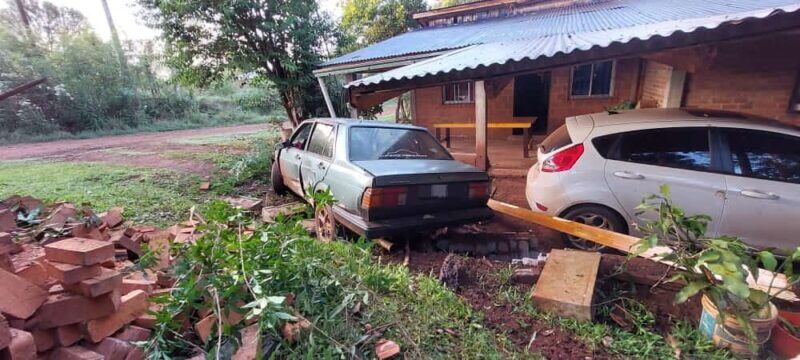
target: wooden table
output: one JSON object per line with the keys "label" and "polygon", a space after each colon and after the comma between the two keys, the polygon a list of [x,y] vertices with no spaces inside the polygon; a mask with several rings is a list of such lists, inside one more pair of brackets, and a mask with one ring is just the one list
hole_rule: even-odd
{"label": "wooden table", "polygon": [[[532,125],[536,120],[536,116],[529,122],[515,122],[487,123],[487,128],[492,129],[504,128],[509,129],[520,128],[525,129],[525,134],[523,144],[523,156],[528,159],[529,153],[528,145],[532,137]],[[432,125],[435,128],[437,140],[442,141],[441,129],[445,129],[445,146],[450,149],[451,143],[451,129],[475,129],[475,123],[437,123]]]}

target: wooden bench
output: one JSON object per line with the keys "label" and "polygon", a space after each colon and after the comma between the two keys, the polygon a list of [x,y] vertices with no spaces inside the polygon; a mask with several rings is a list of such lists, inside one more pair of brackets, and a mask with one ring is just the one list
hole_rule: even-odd
{"label": "wooden bench", "polygon": [[[488,123],[486,128],[493,129],[510,129],[519,128],[524,129],[525,133],[523,144],[523,156],[528,159],[529,153],[528,145],[532,137],[532,125],[536,120],[536,116],[529,122],[514,122]],[[444,139],[446,148],[451,148],[451,129],[475,129],[475,123],[437,123],[432,125],[435,128],[437,140],[442,141],[441,130],[444,129],[445,133]]]}

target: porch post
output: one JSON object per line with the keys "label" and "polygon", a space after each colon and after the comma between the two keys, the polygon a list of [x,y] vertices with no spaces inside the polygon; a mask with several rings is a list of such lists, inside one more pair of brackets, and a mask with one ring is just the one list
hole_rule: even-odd
{"label": "porch post", "polygon": [[[352,106],[348,100],[347,105],[347,106],[350,112],[350,118],[357,119],[359,116],[358,109]],[[349,83],[356,80],[356,75],[355,73],[345,74],[346,80]]]}
{"label": "porch post", "polygon": [[317,79],[325,101],[327,109],[328,109],[330,117],[335,118],[336,116],[335,110],[334,108],[328,92],[327,87],[324,80],[322,76],[318,76]]}
{"label": "porch post", "polygon": [[474,82],[475,86],[474,92],[475,96],[475,122],[476,156],[475,165],[482,170],[488,169],[487,135],[487,100],[484,80],[479,80]]}

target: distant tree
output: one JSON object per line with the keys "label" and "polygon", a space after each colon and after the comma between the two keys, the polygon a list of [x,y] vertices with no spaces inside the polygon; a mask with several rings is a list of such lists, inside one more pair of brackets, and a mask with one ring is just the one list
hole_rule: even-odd
{"label": "distant tree", "polygon": [[[41,2],[37,0],[6,0],[7,5],[4,9],[0,9],[0,24],[16,36],[25,37],[32,37],[32,44],[51,50],[56,46],[61,35],[78,33],[91,28],[83,15],[75,9],[55,5],[47,1]],[[24,9],[26,21],[23,18],[20,9]]]}
{"label": "distant tree", "polygon": [[436,8],[440,8],[458,5],[474,2],[480,0],[439,0],[437,4]]}
{"label": "distant tree", "polygon": [[418,23],[412,19],[412,14],[427,10],[426,2],[422,0],[345,0],[341,25],[342,36],[339,43],[338,52],[345,53],[388,38],[415,28],[419,27]]}
{"label": "distant tree", "polygon": [[108,5],[107,0],[101,0],[101,1],[110,31],[112,42],[115,48],[116,53],[120,63],[120,66],[123,71],[125,76],[128,77],[127,70],[127,62],[124,51],[121,44],[116,27],[114,23],[112,15],[110,9]]}
{"label": "distant tree", "polygon": [[177,71],[176,78],[183,83],[203,86],[242,73],[249,73],[257,78],[272,81],[280,95],[282,104],[290,120],[296,124],[313,113],[310,104],[318,91],[312,72],[320,60],[320,53],[331,30],[329,22],[319,14],[317,3],[313,0],[192,0],[138,0],[148,12],[151,24],[161,29],[166,42],[166,54],[168,63]]}

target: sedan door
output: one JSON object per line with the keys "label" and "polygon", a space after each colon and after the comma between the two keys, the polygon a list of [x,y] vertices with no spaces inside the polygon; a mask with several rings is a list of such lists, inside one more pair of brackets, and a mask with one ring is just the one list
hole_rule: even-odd
{"label": "sedan door", "polygon": [[290,141],[290,145],[281,151],[279,157],[279,165],[281,174],[283,178],[284,184],[297,194],[303,194],[300,182],[300,166],[303,159],[308,138],[314,123],[309,122],[302,124],[295,132]]}
{"label": "sedan door", "polygon": [[644,220],[651,221],[657,219],[657,214],[649,212],[637,216],[636,208],[647,195],[659,194],[661,185],[668,185],[671,197],[675,205],[685,210],[688,215],[704,214],[713,217],[706,234],[713,235],[717,232],[725,201],[725,176],[711,171],[718,165],[713,159],[709,143],[709,129],[705,127],[682,127],[641,130],[623,133],[610,153],[605,168],[605,179],[612,192],[630,219],[640,223]]}
{"label": "sedan door", "polygon": [[727,175],[728,198],[725,208],[720,231],[722,234],[738,236],[746,243],[759,248],[773,247],[790,250],[800,245],[800,137],[763,131],[727,128],[722,130],[724,142],[729,149],[731,175]]}
{"label": "sedan door", "polygon": [[317,123],[314,128],[306,150],[306,154],[301,163],[301,174],[303,189],[306,190],[310,188],[316,190],[324,178],[332,162],[333,153],[335,142],[335,129],[333,125],[322,123]]}

